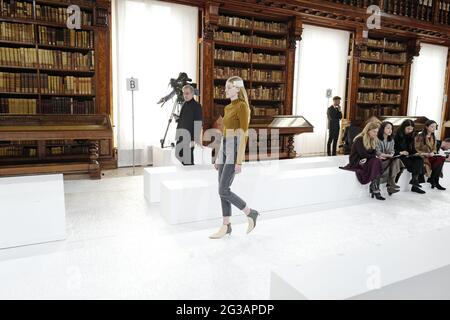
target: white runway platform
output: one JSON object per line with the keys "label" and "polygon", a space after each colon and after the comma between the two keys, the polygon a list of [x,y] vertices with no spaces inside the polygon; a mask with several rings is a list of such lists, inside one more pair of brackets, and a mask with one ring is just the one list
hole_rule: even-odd
{"label": "white runway platform", "polygon": [[65,239],[65,210],[63,176],[60,174],[55,175],[47,175],[16,177],[8,177],[0,178],[0,249],[11,247],[34,244]]}
{"label": "white runway platform", "polygon": [[[63,241],[0,250],[0,299],[228,299],[268,299],[275,296],[271,286],[273,274],[304,266],[317,266],[317,270],[324,270],[320,262],[341,258],[340,262],[361,252],[377,252],[377,248],[386,248],[383,252],[398,250],[399,244],[413,242],[419,239],[422,246],[417,248],[417,257],[426,261],[397,260],[392,258],[391,265],[373,261],[379,268],[363,269],[367,276],[365,283],[377,284],[376,271],[381,271],[381,284],[393,284],[412,275],[395,271],[409,269],[412,273],[427,272],[416,278],[420,284],[422,278],[431,283],[447,272],[445,257],[449,251],[448,230],[450,223],[450,191],[437,191],[424,184],[425,196],[402,191],[383,202],[370,199],[368,195],[356,200],[311,205],[262,213],[256,229],[250,235],[246,235],[247,220],[241,215],[232,218],[233,235],[221,240],[211,240],[207,237],[218,229],[221,217],[194,223],[171,225],[161,216],[161,204],[148,202],[143,196],[144,182],[143,176],[127,177],[128,170],[120,177],[107,176],[101,180],[73,180],[64,182],[66,209],[67,240]],[[329,298],[358,298],[357,284],[349,285],[349,293],[334,291],[335,283],[331,283],[329,288],[322,286],[322,292],[331,291]],[[294,290],[283,294],[302,294],[306,299],[314,297],[309,289],[294,283],[295,279],[287,279]],[[315,274],[310,283],[319,285],[322,278],[326,279],[326,275]],[[450,187],[448,164],[446,164],[446,177],[441,181],[444,186]],[[400,298],[411,298],[407,295]]]}

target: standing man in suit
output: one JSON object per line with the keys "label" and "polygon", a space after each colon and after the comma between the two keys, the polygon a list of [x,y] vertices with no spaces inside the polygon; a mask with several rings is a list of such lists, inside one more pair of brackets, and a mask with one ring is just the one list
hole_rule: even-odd
{"label": "standing man in suit", "polygon": [[[184,165],[194,165],[194,147],[196,143],[202,146],[201,130],[202,132],[202,111],[201,106],[194,98],[195,89],[190,85],[183,86],[183,96],[185,101],[181,109],[180,114],[176,120],[177,124],[176,139],[177,142],[175,152],[177,159]],[[185,151],[190,150],[190,153]]]}
{"label": "standing man in suit", "polygon": [[[327,146],[327,156],[336,156],[336,151],[340,130],[340,121],[342,118],[342,114],[340,104],[341,98],[336,95],[333,99],[333,105],[328,108],[327,112],[329,135]],[[331,144],[333,147],[331,151]]]}

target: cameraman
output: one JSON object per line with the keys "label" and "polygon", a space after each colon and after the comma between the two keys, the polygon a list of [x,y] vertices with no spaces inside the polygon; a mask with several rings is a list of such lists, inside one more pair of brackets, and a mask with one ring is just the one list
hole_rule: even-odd
{"label": "cameraman", "polygon": [[[185,102],[184,102],[177,120],[177,128],[176,139],[177,143],[176,148],[176,158],[184,165],[194,165],[194,149],[195,143],[202,145],[201,133],[202,125],[202,111],[201,106],[194,98],[195,88],[190,85],[185,85],[182,89]],[[189,134],[190,140],[183,141],[182,129],[186,130]],[[183,151],[190,149],[190,153],[186,154]]]}

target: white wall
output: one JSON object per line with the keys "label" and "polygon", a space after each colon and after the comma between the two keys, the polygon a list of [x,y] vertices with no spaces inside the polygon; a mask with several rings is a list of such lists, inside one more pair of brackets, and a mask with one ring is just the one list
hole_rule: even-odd
{"label": "white wall", "polygon": [[332,103],[331,99],[326,98],[326,90],[330,87],[333,91],[333,95],[339,95],[345,102],[346,75],[350,32],[320,27],[304,25],[302,40],[297,47],[296,58],[296,69],[294,83],[294,99],[293,114],[303,116],[314,125],[314,133],[301,134],[295,138],[295,150],[302,155],[309,154],[326,153],[327,125],[327,109]]}

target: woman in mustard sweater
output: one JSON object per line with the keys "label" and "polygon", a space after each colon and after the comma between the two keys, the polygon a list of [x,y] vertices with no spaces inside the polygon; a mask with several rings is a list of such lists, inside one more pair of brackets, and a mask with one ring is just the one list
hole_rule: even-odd
{"label": "woman in mustard sweater", "polygon": [[225,88],[226,97],[230,99],[231,103],[225,107],[223,121],[223,137],[219,153],[214,164],[216,170],[218,170],[219,192],[221,200],[223,219],[223,224],[217,232],[210,236],[211,239],[219,239],[232,232],[230,220],[231,214],[231,205],[235,206],[246,214],[248,221],[247,233],[251,232],[255,227],[257,218],[259,215],[258,211],[249,208],[244,200],[232,192],[230,188],[235,175],[241,173],[241,165],[244,160],[250,119],[250,111],[247,94],[245,89],[243,80],[239,77],[232,77],[227,80]]}

